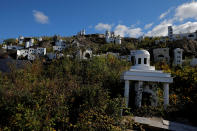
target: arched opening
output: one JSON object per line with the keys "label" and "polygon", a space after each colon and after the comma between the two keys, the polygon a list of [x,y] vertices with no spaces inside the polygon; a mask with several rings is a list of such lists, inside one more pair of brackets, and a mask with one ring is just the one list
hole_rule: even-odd
{"label": "arched opening", "polygon": [[191,34],[187,36],[190,37],[190,38],[195,36],[192,34]]}
{"label": "arched opening", "polygon": [[131,61],[132,65],[135,65],[136,64],[135,57],[133,56],[131,56]]}
{"label": "arched opening", "polygon": [[141,58],[138,58],[138,64],[141,64]]}
{"label": "arched opening", "polygon": [[149,89],[144,89],[144,91],[142,93],[142,105],[145,106],[145,105],[148,106],[157,106],[158,101],[157,96],[155,92]]}
{"label": "arched opening", "polygon": [[144,58],[144,64],[147,64],[147,58]]}
{"label": "arched opening", "polygon": [[160,55],[162,54],[158,55],[158,57],[163,58],[164,56],[165,55]]}
{"label": "arched opening", "polygon": [[142,105],[145,106],[146,105],[147,106],[151,106],[151,102],[152,96],[150,93],[144,92],[142,94]]}
{"label": "arched opening", "polygon": [[86,53],[85,56],[88,60],[90,58],[90,54],[88,53]]}

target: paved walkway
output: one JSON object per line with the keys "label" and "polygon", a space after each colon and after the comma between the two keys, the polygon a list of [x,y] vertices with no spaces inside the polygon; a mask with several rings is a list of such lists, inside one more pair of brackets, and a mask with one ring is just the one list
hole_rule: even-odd
{"label": "paved walkway", "polygon": [[147,125],[149,126],[158,128],[163,129],[175,131],[197,131],[197,127],[195,127],[183,124],[178,123],[165,120],[154,120],[150,118],[142,117],[135,117],[133,118],[136,123],[139,123],[143,125]]}

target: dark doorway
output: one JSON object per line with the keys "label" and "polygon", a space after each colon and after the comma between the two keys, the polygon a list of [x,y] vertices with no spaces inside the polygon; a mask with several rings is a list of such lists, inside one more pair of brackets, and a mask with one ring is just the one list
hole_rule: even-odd
{"label": "dark doorway", "polygon": [[133,56],[131,56],[131,61],[132,65],[135,65],[135,57]]}
{"label": "dark doorway", "polygon": [[144,92],[142,94],[142,106],[146,106],[145,105],[147,106],[151,106],[151,102],[152,96],[150,93]]}
{"label": "dark doorway", "polygon": [[88,53],[86,53],[85,56],[88,60],[90,58],[90,54]]}

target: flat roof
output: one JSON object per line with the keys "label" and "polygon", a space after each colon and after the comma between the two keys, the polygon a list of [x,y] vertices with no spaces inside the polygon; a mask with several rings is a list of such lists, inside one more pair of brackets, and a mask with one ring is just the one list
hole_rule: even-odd
{"label": "flat roof", "polygon": [[121,77],[121,79],[128,80],[143,81],[158,82],[172,83],[173,82],[173,78],[172,78],[170,73],[164,73],[163,71],[151,70],[130,70],[125,72],[124,72]]}

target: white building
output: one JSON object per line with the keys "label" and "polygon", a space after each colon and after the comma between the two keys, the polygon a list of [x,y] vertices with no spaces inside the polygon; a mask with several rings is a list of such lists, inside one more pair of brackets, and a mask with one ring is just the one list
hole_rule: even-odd
{"label": "white building", "polygon": [[32,61],[36,59],[36,55],[34,54],[28,54],[28,58],[27,56],[28,60],[30,60]]}
{"label": "white building", "polygon": [[60,52],[64,50],[66,48],[63,46],[53,46],[53,51],[59,51]]}
{"label": "white building", "polygon": [[33,45],[32,41],[26,41],[25,44],[25,48],[28,48],[33,46]]}
{"label": "white building", "polygon": [[154,60],[155,62],[164,61],[168,63],[170,62],[169,49],[170,48],[156,48],[158,49],[153,49]]}
{"label": "white building", "polygon": [[[130,81],[134,81],[135,82],[135,86],[132,87],[135,88],[135,103],[136,107],[141,107],[142,103],[142,97],[143,99],[142,93],[147,93],[151,95],[153,100],[149,100],[153,102],[155,101],[155,103],[151,103],[151,105],[157,105],[157,97],[154,96],[156,95],[154,92],[150,87],[149,89],[149,85],[144,85],[146,84],[142,82],[150,83],[148,82],[154,82],[158,83],[159,82],[163,83],[164,88],[164,92],[163,96],[164,100],[164,107],[166,108],[169,104],[169,83],[173,83],[173,79],[169,73],[165,73],[161,71],[157,71],[154,66],[150,66],[150,55],[148,51],[144,50],[138,50],[134,51],[131,51],[131,56],[135,57],[134,58],[133,60],[134,62],[134,66],[131,66],[130,70],[127,71],[122,74],[121,79],[125,80],[125,89],[124,94],[126,107],[130,106],[129,105],[129,99]],[[155,88],[157,87],[152,87]]]}
{"label": "white building", "polygon": [[18,40],[19,44],[22,44],[24,40],[24,37],[23,36],[19,36]]}
{"label": "white building", "polygon": [[90,59],[92,56],[92,51],[93,50],[87,49],[83,51],[81,50],[80,49],[77,53],[77,57],[80,59],[85,59],[83,60]]}
{"label": "white building", "polygon": [[183,63],[182,57],[183,53],[183,49],[177,48],[175,49],[174,50],[174,64],[175,66],[179,65],[182,66],[182,61]]}
{"label": "white building", "polygon": [[172,26],[168,26],[168,36],[170,41],[176,40],[180,40],[185,38],[191,40],[196,40],[197,38],[197,32],[189,33],[185,33],[175,34],[174,35]]}
{"label": "white building", "polygon": [[86,35],[85,29],[81,30],[79,33],[78,31],[78,35],[84,36],[85,35]]}
{"label": "white building", "polygon": [[25,48],[24,47],[15,45],[11,45],[13,44],[7,46],[5,43],[2,48],[8,50],[17,50]]}
{"label": "white building", "polygon": [[65,41],[64,41],[61,39],[55,42],[55,46],[53,46],[53,51],[57,51],[61,52],[62,51],[66,48],[66,44]]}
{"label": "white building", "polygon": [[170,41],[173,41],[173,30],[172,26],[168,26],[168,36]]}
{"label": "white building", "polygon": [[43,40],[42,37],[39,37],[38,40],[40,42]]}
{"label": "white building", "polygon": [[197,65],[197,58],[193,58],[190,63],[190,65],[194,67],[195,66]]}
{"label": "white building", "polygon": [[119,34],[117,37],[114,32],[106,31],[105,38],[107,43],[110,43],[121,44],[121,39],[122,39]]}
{"label": "white building", "polygon": [[46,48],[38,47],[36,50],[36,54],[39,55],[46,55]]}
{"label": "white building", "polygon": [[21,58],[26,58],[24,57],[28,56],[29,50],[27,49],[20,49],[22,50],[17,50],[17,58],[18,60],[21,56]]}
{"label": "white building", "polygon": [[21,44],[25,43],[25,48],[29,48],[29,47],[33,46],[34,42],[34,39],[30,37],[24,38],[26,37],[20,36],[19,36],[18,40],[19,44]]}
{"label": "white building", "polygon": [[43,48],[39,47],[37,48],[33,48],[25,49],[17,50],[17,59],[22,58],[28,57],[26,58],[29,60],[33,60],[37,57],[35,56],[42,56],[46,55],[46,48]]}

